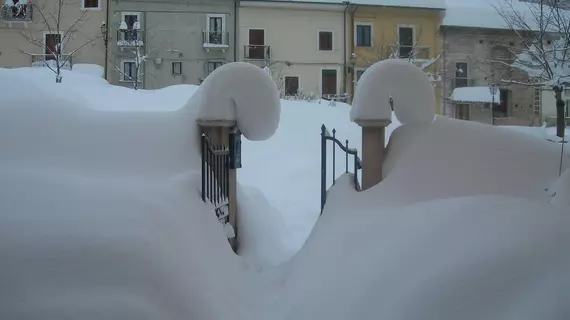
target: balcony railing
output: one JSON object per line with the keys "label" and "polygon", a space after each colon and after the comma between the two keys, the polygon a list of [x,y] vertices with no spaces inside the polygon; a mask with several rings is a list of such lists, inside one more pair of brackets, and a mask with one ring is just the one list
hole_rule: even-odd
{"label": "balcony railing", "polygon": [[57,69],[58,63],[60,68],[60,69],[71,70],[72,68],[72,56],[67,54],[59,54],[56,59],[56,56],[52,54],[34,54],[31,56],[32,60],[32,67],[49,67],[53,69]]}
{"label": "balcony railing", "polygon": [[131,29],[127,30],[117,30],[117,45],[121,47],[142,47],[144,44],[141,31],[140,29]]}
{"label": "balcony railing", "polygon": [[430,59],[429,47],[421,46],[408,46],[402,45],[400,46],[392,46],[388,47],[387,57],[395,55],[399,58],[410,58],[415,59],[426,60]]}
{"label": "balcony railing", "polygon": [[270,60],[270,46],[264,45],[245,45],[244,48],[244,56],[246,60]]}
{"label": "balcony railing", "polygon": [[203,31],[202,34],[202,39],[204,48],[228,48],[229,46],[229,32],[221,32]]}
{"label": "balcony railing", "polygon": [[[32,21],[33,5],[30,3],[14,4],[10,3],[6,3],[2,5],[0,13],[0,21],[14,22],[23,21],[21,22]],[[7,0],[10,2],[12,0]]]}

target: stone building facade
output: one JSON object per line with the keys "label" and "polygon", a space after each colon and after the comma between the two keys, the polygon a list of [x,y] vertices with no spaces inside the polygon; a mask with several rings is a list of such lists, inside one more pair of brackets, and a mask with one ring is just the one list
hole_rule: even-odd
{"label": "stone building facade", "polygon": [[[510,123],[524,125],[536,124],[540,115],[540,91],[532,85],[532,81],[525,73],[507,66],[513,62],[515,57],[511,50],[521,45],[521,41],[512,30],[506,30],[485,28],[441,26],[443,77],[442,95],[444,99],[443,114],[450,117],[486,123]],[[494,121],[492,116],[489,102],[473,101],[454,101],[451,97],[454,89],[462,87],[489,87],[492,83],[496,83],[498,87],[496,96],[499,100],[493,110]],[[512,82],[523,83],[526,85],[516,84]],[[513,81],[504,81],[508,79]]]}

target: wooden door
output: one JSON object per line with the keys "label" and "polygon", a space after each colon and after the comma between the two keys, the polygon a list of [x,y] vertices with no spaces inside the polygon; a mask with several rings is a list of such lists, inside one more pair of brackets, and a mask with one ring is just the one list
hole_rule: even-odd
{"label": "wooden door", "polygon": [[337,93],[337,71],[333,69],[328,70],[324,69],[326,70],[322,70],[322,95],[336,95]]}
{"label": "wooden door", "polygon": [[468,104],[456,104],[455,109],[455,118],[458,119],[465,120],[469,120],[470,116],[469,113],[469,109],[470,105]]}
{"label": "wooden door", "polygon": [[45,42],[44,53],[46,56],[46,60],[51,60],[55,59],[55,58],[54,54],[58,54],[61,53],[61,35],[59,34],[46,34],[45,37]]}
{"label": "wooden door", "polygon": [[249,54],[248,59],[257,59],[261,60],[265,59],[265,31],[262,29],[249,29]]}

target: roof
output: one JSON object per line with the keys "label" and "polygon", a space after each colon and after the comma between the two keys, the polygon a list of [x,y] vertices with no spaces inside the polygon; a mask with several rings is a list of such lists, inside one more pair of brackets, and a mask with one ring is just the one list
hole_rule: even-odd
{"label": "roof", "polygon": [[[471,27],[478,28],[507,29],[511,29],[504,20],[497,10],[497,8],[506,11],[512,10],[510,6],[505,3],[505,0],[446,0],[446,9],[445,16],[442,22],[443,26]],[[512,7],[525,17],[530,27],[535,25],[530,8],[533,4],[517,0],[512,0]]]}
{"label": "roof", "polygon": [[334,4],[348,4],[347,2],[353,5],[361,5],[382,6],[401,7],[418,8],[437,9],[444,10],[446,6],[445,0],[351,0],[349,1],[343,0],[278,0],[252,0],[254,1],[267,2],[300,3],[304,3],[311,4],[309,3]]}
{"label": "roof", "polygon": [[[449,99],[455,102],[478,103],[493,103],[493,96],[490,91],[489,87],[485,86],[481,86],[477,87],[466,87],[458,88],[454,89]],[[494,98],[494,102],[498,103],[500,100],[500,93],[497,91]]]}

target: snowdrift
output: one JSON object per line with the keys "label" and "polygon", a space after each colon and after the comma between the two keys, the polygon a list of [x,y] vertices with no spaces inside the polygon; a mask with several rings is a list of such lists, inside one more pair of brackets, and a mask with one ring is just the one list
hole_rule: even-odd
{"label": "snowdrift", "polygon": [[189,104],[195,107],[198,111],[198,119],[205,121],[231,120],[237,122],[237,126],[247,139],[257,141],[265,140],[271,137],[277,129],[279,123],[281,108],[279,97],[279,91],[271,76],[258,67],[248,63],[236,62],[226,64],[217,69],[206,78]]}
{"label": "snowdrift", "polygon": [[[550,204],[544,188],[557,178],[556,146],[504,129],[438,118],[432,124],[405,125],[394,131],[385,182],[359,195],[342,178],[331,191],[325,212],[304,247],[290,260],[276,268],[259,271],[232,253],[211,209],[199,199],[195,141],[198,110],[187,104],[194,87],[183,86],[141,92],[111,86],[90,75],[64,73],[64,84],[45,84],[38,80],[49,71],[0,70],[0,86],[7,90],[0,111],[0,254],[3,263],[0,278],[0,319],[235,319],[239,320],[340,319],[564,319],[569,317],[570,255],[570,214]],[[261,196],[254,189],[242,189],[243,205],[260,215],[273,211],[273,199],[258,206]],[[303,175],[316,169],[305,158],[301,167],[290,169],[290,188],[303,188]],[[304,135],[276,134],[276,142],[297,146]],[[268,124],[249,133],[258,138],[272,133]],[[281,221],[265,224],[257,220],[253,230],[275,228]],[[271,232],[250,235],[249,243],[257,242]],[[296,202],[282,187],[282,201]],[[263,163],[275,171],[275,156]],[[147,103],[133,107],[128,99]],[[306,156],[318,159],[318,148]],[[294,128],[300,124],[293,121],[282,128]],[[343,128],[338,131],[349,136],[352,129]],[[284,160],[295,167],[292,154]],[[256,213],[241,222],[252,223]],[[318,125],[313,130],[318,145]],[[280,259],[272,256],[268,264]],[[87,87],[79,85],[82,77]],[[38,95],[23,94],[32,90]]]}
{"label": "snowdrift", "polygon": [[[566,319],[570,314],[570,307],[564,302],[570,300],[570,255],[566,244],[570,237],[570,215],[547,204],[509,197],[489,196],[443,199],[406,206],[373,208],[377,201],[371,198],[366,210],[348,210],[355,201],[347,176],[331,190],[328,206],[307,243],[289,263],[289,273],[283,292],[291,304],[279,310],[289,319],[423,319],[427,320],[454,319]],[[381,188],[373,188],[371,192],[381,197]]]}

